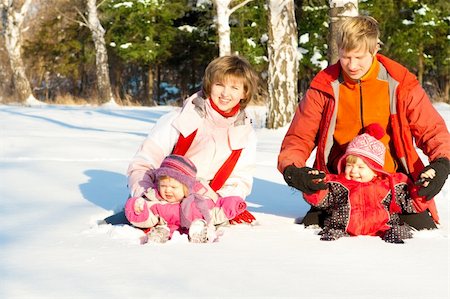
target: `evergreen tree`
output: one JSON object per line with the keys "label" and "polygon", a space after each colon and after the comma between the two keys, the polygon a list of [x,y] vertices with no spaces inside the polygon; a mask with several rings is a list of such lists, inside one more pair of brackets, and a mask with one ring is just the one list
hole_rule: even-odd
{"label": "evergreen tree", "polygon": [[231,36],[232,49],[235,52],[246,57],[250,61],[257,71],[261,72],[267,70],[268,61],[267,54],[267,42],[268,38],[267,31],[267,9],[265,5],[265,0],[255,0],[237,10],[230,16]]}
{"label": "evergreen tree", "polygon": [[314,0],[310,1],[301,1],[297,3],[297,12],[299,43],[299,92],[301,96],[308,88],[310,82],[317,72],[324,68],[328,65],[327,58],[327,38],[329,29],[328,20],[328,12],[329,8],[327,0]]}
{"label": "evergreen tree", "polygon": [[177,29],[176,36],[176,43],[172,43],[170,52],[175,54],[170,57],[164,65],[164,71],[162,80],[177,87],[178,93],[167,95],[167,100],[176,99],[179,103],[187,97],[201,88],[201,81],[203,77],[204,71],[209,62],[218,55],[217,46],[217,36],[214,25],[212,4],[205,3],[202,5],[197,5],[191,4],[188,11],[182,18],[175,20],[174,24]]}
{"label": "evergreen tree", "polygon": [[40,20],[35,24],[36,31],[28,35],[27,41],[24,45],[24,54],[29,76],[37,97],[42,100],[53,101],[58,97],[68,94],[77,97],[89,98],[95,91],[90,87],[95,85],[95,51],[90,30],[76,22],[77,16],[77,11],[83,11],[83,1],[59,1],[51,6],[42,6],[36,20]]}
{"label": "evergreen tree", "polygon": [[[384,44],[380,52],[404,65],[418,76],[419,81],[425,86],[428,92],[433,98],[440,97],[445,101],[449,102],[449,77],[450,50],[448,46],[449,20],[450,3],[446,1],[424,1],[406,0],[402,1],[386,0],[379,1],[364,1],[360,6],[362,12],[371,15],[379,21],[381,33],[381,40]],[[430,80],[433,85],[438,87],[438,92],[427,87]]]}
{"label": "evergreen tree", "polygon": [[108,0],[103,7],[105,20],[106,38],[108,45],[115,50],[117,56],[121,58],[126,62],[136,63],[147,68],[147,81],[144,85],[147,92],[147,99],[146,104],[151,105],[154,103],[154,86],[159,66],[163,64],[172,54],[170,51],[172,44],[175,40],[177,31],[173,24],[175,19],[179,18],[184,15],[187,3],[185,0],[162,1],[154,0],[129,1],[115,0]]}

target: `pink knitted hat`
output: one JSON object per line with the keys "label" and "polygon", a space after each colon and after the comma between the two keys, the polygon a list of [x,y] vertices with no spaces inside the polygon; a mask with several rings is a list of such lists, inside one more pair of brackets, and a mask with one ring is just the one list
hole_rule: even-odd
{"label": "pink knitted hat", "polygon": [[175,155],[173,154],[166,157],[162,162],[160,168],[155,170],[155,177],[158,181],[160,177],[164,176],[168,176],[173,178],[177,180],[188,187],[191,191],[195,184],[197,171],[196,166],[192,162],[192,161],[185,157],[180,155]]}
{"label": "pink knitted hat", "polygon": [[383,170],[386,148],[384,144],[379,140],[384,136],[385,132],[379,123],[373,123],[364,128],[364,133],[355,137],[348,145],[345,153],[338,163],[338,170],[340,174],[343,169],[343,164],[345,163],[347,156],[352,155],[357,156],[364,160],[369,165],[371,169],[379,173],[381,173],[387,176],[389,180],[392,197],[389,208],[391,213],[400,213],[402,208],[396,203],[395,194],[395,188],[392,176],[391,174]]}
{"label": "pink knitted hat", "polygon": [[355,137],[348,145],[346,151],[344,155],[340,160],[338,164],[339,166],[338,168],[341,172],[342,168],[342,164],[344,163],[347,156],[352,155],[357,156],[361,158],[365,161],[372,167],[378,170],[382,169],[384,165],[386,148],[384,144],[378,140],[383,137],[385,133],[383,128],[377,123],[373,123],[365,127],[364,133]]}

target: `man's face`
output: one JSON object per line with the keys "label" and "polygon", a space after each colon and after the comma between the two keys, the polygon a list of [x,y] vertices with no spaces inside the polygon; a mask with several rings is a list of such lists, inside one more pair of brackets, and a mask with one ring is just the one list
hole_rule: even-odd
{"label": "man's face", "polygon": [[339,60],[343,70],[350,78],[354,80],[358,80],[362,78],[369,70],[372,64],[373,60],[373,56],[365,47],[361,47],[354,50],[347,51],[343,50],[344,49],[339,50]]}

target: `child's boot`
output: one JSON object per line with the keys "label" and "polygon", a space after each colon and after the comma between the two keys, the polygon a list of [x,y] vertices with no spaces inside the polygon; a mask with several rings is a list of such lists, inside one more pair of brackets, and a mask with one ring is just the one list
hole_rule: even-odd
{"label": "child's boot", "polygon": [[161,225],[153,228],[152,228],[148,234],[148,242],[163,243],[167,242],[169,240],[170,236],[170,230],[168,227]]}
{"label": "child's boot", "polygon": [[202,219],[195,219],[191,224],[189,228],[189,234],[188,232],[189,237],[189,241],[193,243],[206,243],[207,241],[207,228],[206,221]]}

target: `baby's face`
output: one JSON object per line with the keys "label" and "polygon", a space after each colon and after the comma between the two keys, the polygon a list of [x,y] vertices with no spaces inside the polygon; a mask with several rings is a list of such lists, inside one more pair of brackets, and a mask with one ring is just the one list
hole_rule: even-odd
{"label": "baby's face", "polygon": [[174,203],[179,202],[181,202],[184,197],[185,197],[184,190],[184,186],[182,183],[175,179],[171,178],[166,178],[168,179],[161,179],[159,182],[159,192],[162,198],[168,202]]}
{"label": "baby's face", "polygon": [[356,158],[356,161],[353,163],[347,162],[345,166],[345,175],[346,179],[351,180],[362,182],[368,182],[372,180],[376,175],[374,171],[360,158]]}

